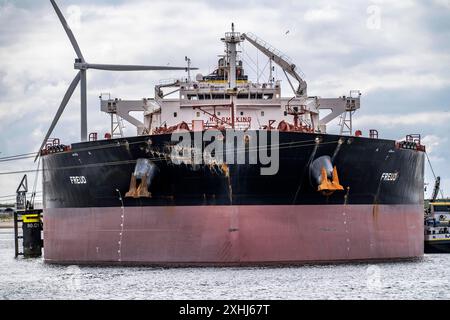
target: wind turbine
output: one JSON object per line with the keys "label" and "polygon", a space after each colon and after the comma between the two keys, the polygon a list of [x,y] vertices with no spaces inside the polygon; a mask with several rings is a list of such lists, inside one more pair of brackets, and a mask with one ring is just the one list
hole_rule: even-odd
{"label": "wind turbine", "polygon": [[[74,69],[79,70],[79,71],[71,83],[63,98],[59,108],[43,141],[35,160],[38,158],[40,150],[42,150],[58,121],[78,84],[80,83],[81,103],[81,141],[87,141],[87,98],[86,87],[87,83],[86,74],[88,69],[92,69],[112,71],[144,71],[167,70],[187,70],[186,67],[151,66],[135,65],[122,65],[100,64],[92,64],[85,61],[79,46],[66,20],[54,0],[50,0],[51,3],[74,49],[77,56],[75,60]],[[191,70],[196,70],[199,68],[188,68]]]}

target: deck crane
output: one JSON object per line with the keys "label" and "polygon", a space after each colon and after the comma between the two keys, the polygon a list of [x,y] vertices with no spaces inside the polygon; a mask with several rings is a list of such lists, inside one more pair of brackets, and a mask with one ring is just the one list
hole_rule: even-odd
{"label": "deck crane", "polygon": [[[252,33],[249,32],[242,34],[242,37],[248,41],[270,59],[280,66],[285,74],[296,96],[301,97],[307,97],[307,84],[301,72],[291,60],[290,58],[269,44]],[[297,80],[299,85],[296,91],[287,75],[288,74]]]}
{"label": "deck crane", "polygon": [[[350,95],[337,98],[307,97],[307,84],[302,73],[289,57],[252,33],[248,32],[241,35],[243,38],[248,41],[271,60],[281,67],[285,75],[295,94],[295,98],[299,98],[305,101],[312,102],[316,110],[332,110],[329,114],[320,119],[319,128],[321,132],[326,132],[326,125],[336,118],[341,116],[340,127],[340,134],[345,134],[352,135],[353,131],[352,124],[352,117],[353,113],[360,108],[360,101],[361,93],[357,90],[350,91]],[[296,90],[290,81],[288,74],[298,81],[299,85]]]}

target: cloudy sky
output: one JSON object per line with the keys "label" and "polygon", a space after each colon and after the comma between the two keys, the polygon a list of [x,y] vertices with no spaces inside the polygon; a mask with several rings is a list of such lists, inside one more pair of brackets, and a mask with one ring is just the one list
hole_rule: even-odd
{"label": "cloudy sky", "polygon": [[[450,89],[450,0],[411,1],[407,0],[387,1],[376,0],[316,1],[296,0],[230,1],[58,0],[58,4],[69,22],[87,61],[94,63],[110,63],[184,66],[184,57],[188,55],[203,74],[210,72],[223,48],[219,39],[234,21],[238,32],[253,32],[290,56],[305,74],[310,94],[331,97],[348,94],[350,89],[362,90],[362,107],[355,117],[354,126],[365,134],[372,128],[378,129],[382,138],[399,139],[410,133],[421,133],[435,171],[443,180],[442,187],[446,196],[450,196]],[[31,152],[37,150],[67,88],[76,73],[73,69],[74,52],[48,0],[0,0],[0,157]],[[162,79],[180,78],[185,74],[177,72],[155,72],[115,73],[92,70],[88,72],[88,131],[108,132],[109,117],[99,111],[99,94],[106,92],[117,98],[134,99],[153,96],[153,86]],[[52,136],[61,138],[65,145],[79,140],[79,93],[77,89]],[[13,194],[22,175],[0,175],[0,196]],[[258,66],[246,67],[252,79],[256,78],[256,70],[261,70],[267,61],[244,44],[243,48]],[[0,162],[0,172],[33,168],[35,164],[28,159],[15,162]],[[434,182],[427,163],[426,178],[429,194]],[[337,124],[333,124],[328,131],[337,132]],[[287,83],[283,81],[286,95],[290,95]],[[132,126],[128,124],[126,133],[133,134]]]}

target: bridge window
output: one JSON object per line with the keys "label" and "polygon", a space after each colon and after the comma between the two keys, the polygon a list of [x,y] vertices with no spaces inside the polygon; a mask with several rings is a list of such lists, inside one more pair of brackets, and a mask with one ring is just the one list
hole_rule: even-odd
{"label": "bridge window", "polygon": [[177,117],[177,112],[174,112],[173,115],[175,117]]}
{"label": "bridge window", "polygon": [[261,111],[261,116],[264,116],[264,111]]}

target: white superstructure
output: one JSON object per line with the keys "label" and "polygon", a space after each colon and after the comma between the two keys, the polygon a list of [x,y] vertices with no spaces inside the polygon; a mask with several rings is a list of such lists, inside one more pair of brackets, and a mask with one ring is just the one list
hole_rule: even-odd
{"label": "white superstructure", "polygon": [[[316,132],[326,133],[326,124],[337,117],[347,113],[352,113],[360,107],[360,92],[355,92],[348,97],[331,98],[309,97],[306,93],[307,85],[298,69],[287,56],[252,34],[241,34],[234,31],[234,26],[221,40],[225,43],[225,55],[220,56],[216,69],[209,75],[198,74],[193,81],[190,76],[190,61],[187,57],[189,77],[185,79],[172,81],[155,86],[155,98],[137,100],[101,99],[101,110],[110,114],[112,118],[118,116],[137,127],[137,134],[154,134],[171,132],[178,129],[203,130],[210,128],[232,128],[244,130],[256,130],[261,129],[287,131]],[[271,78],[267,83],[257,83],[250,81],[245,74],[243,62],[239,58],[237,47],[245,39],[251,43],[277,65],[283,70],[293,90],[293,97],[281,97],[281,82]],[[318,114],[322,108],[332,110],[327,116],[321,119]],[[130,112],[143,111],[143,120],[132,117]],[[298,87],[296,90],[289,77],[298,82]],[[178,98],[169,98],[175,91],[179,94]],[[112,124],[111,135],[115,133]]]}

